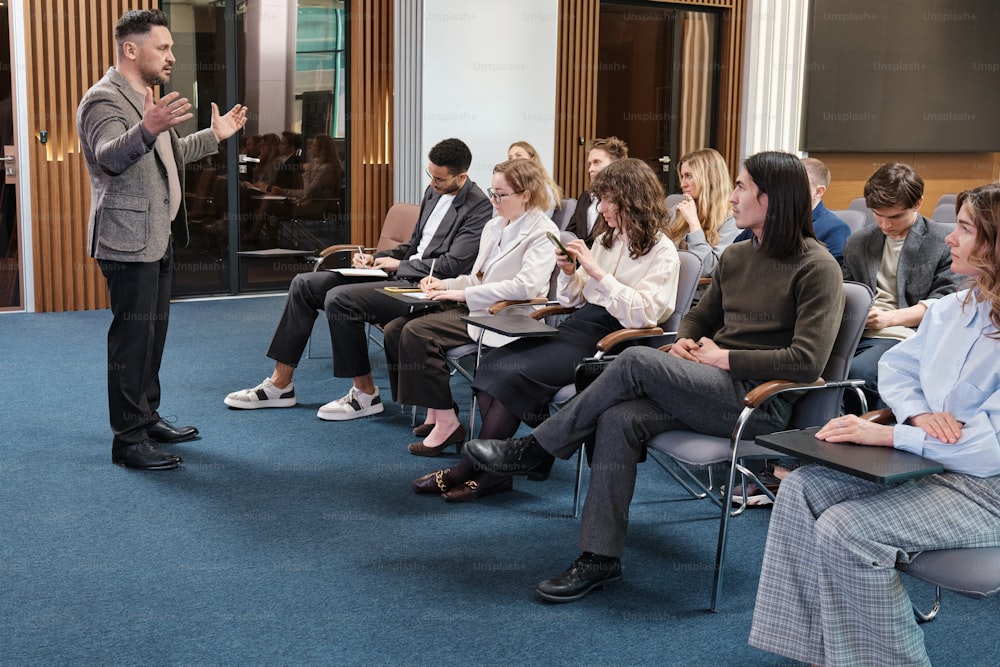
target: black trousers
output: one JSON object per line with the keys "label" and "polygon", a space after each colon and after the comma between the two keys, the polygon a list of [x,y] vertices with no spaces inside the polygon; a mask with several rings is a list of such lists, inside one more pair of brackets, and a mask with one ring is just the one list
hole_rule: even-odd
{"label": "black trousers", "polygon": [[334,272],[320,271],[296,275],[289,288],[288,296],[282,315],[266,355],[279,362],[293,367],[297,366],[311,334],[314,322],[320,311],[325,311],[331,335],[334,376],[339,377],[353,377],[365,375],[371,372],[365,328],[366,321],[383,325],[395,318],[409,316],[409,305],[378,292],[380,287],[410,285],[404,280],[374,281],[353,277],[344,277]]}
{"label": "black trousers", "polygon": [[98,260],[108,285],[113,319],[108,332],[108,388],[110,421],[113,434],[113,450],[146,440],[146,426],[160,420],[158,412],[161,396],[159,373],[168,326],[173,267],[173,248],[171,243],[162,259],[155,262],[125,262]]}

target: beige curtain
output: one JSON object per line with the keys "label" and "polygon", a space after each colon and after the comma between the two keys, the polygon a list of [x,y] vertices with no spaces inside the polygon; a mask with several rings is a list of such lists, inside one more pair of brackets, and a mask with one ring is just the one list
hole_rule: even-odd
{"label": "beige curtain", "polygon": [[712,41],[715,17],[704,13],[692,12],[682,12],[682,62],[684,66],[681,73],[680,82],[679,147],[681,155],[706,147],[708,142],[712,110],[710,106],[710,87],[713,74],[712,68],[714,45]]}

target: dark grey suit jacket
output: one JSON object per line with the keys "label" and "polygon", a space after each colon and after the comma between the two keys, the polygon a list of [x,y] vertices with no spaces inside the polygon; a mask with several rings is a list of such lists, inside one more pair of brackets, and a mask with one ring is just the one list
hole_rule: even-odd
{"label": "dark grey suit jacket", "polygon": [[378,252],[375,256],[390,256],[401,261],[395,276],[400,279],[415,281],[427,276],[434,260],[434,276],[444,279],[470,273],[479,250],[480,239],[484,226],[493,216],[493,207],[484,192],[469,179],[458,192],[420,260],[406,259],[416,251],[428,219],[441,197],[429,186],[425,192],[421,204],[418,222],[409,241],[388,251]]}
{"label": "dark grey suit jacket", "polygon": [[[900,308],[910,307],[924,299],[941,297],[956,291],[961,278],[950,270],[951,260],[949,247],[945,244],[944,239],[951,229],[950,225],[934,222],[919,215],[904,241],[897,271],[897,297]],[[876,287],[876,278],[882,258],[885,236],[877,225],[868,225],[850,236],[845,245],[843,255],[843,272],[845,280],[865,283],[874,291]]]}
{"label": "dark grey suit jacket", "polygon": [[[165,254],[172,230],[178,245],[185,246],[188,240],[186,212],[183,201],[174,221],[169,220],[169,193],[165,159],[157,147],[147,148],[140,128],[144,99],[113,66],[83,97],[77,111],[77,127],[91,180],[91,201],[88,234],[89,255],[98,259],[131,262],[151,262],[160,260]],[[217,152],[219,144],[210,128],[181,138],[171,129],[170,139],[183,198],[185,164]]]}
{"label": "dark grey suit jacket", "polygon": [[588,210],[593,201],[593,197],[590,192],[584,192],[579,197],[577,201],[577,205],[569,222],[565,227],[566,230],[574,233],[579,238],[584,239],[588,247],[592,246],[594,239],[608,228],[599,215],[598,218],[589,234],[588,235],[587,228],[588,221],[587,218]]}

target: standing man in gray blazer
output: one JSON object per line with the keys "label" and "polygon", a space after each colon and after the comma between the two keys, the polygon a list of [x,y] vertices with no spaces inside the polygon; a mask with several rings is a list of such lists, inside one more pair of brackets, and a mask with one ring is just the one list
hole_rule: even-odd
{"label": "standing man in gray blazer", "polygon": [[379,293],[378,287],[412,287],[432,273],[434,278],[446,279],[469,273],[479,250],[480,236],[493,211],[490,201],[478,186],[467,177],[472,156],[467,144],[452,137],[440,142],[429,150],[426,172],[431,181],[421,204],[418,222],[409,241],[387,251],[353,256],[354,267],[382,269],[381,278],[346,276],[327,271],[298,274],[292,281],[285,307],[267,353],[275,362],[273,373],[257,386],[228,394],[223,401],[228,407],[239,409],[280,408],[295,406],[297,402],[292,381],[294,371],[309,339],[318,313],[324,311],[329,326],[333,351],[333,367],[335,377],[352,378],[352,386],[346,395],[320,407],[316,416],[327,421],[344,421],[380,413],[385,409],[372,377],[364,322],[383,324],[410,314],[410,306]]}
{"label": "standing man in gray blazer", "polygon": [[875,301],[869,313],[866,327],[852,362],[849,377],[866,380],[864,390],[870,409],[885,407],[877,392],[877,375],[878,361],[886,350],[914,334],[927,309],[927,300],[936,299],[956,291],[960,277],[951,271],[950,247],[943,241],[953,227],[926,219],[918,212],[923,199],[924,181],[912,167],[901,163],[885,163],[870,176],[864,188],[865,203],[874,213],[876,224],[862,229],[848,238],[843,251],[843,273],[845,279],[866,284],[875,292]]}
{"label": "standing man in gray blazer", "polygon": [[175,59],[165,13],[157,10],[132,10],[120,16],[114,30],[118,61],[84,96],[77,110],[77,126],[91,182],[91,204],[88,235],[89,254],[97,260],[108,283],[113,318],[108,335],[108,386],[110,419],[113,432],[112,462],[141,470],[164,470],[177,468],[182,458],[157,449],[157,443],[185,441],[198,435],[196,427],[173,427],[158,415],[160,400],[159,370],[167,331],[173,267],[173,241],[187,245],[188,233],[184,200],[184,165],[218,151],[218,146],[246,124],[246,108],[238,104],[223,116],[213,102],[211,128],[180,138],[173,127],[192,118],[190,102],[175,91],[155,100],[152,88],[168,82]]}

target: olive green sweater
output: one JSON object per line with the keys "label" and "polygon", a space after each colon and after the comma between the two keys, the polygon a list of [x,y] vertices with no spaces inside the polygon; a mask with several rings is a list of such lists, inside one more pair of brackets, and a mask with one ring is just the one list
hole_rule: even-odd
{"label": "olive green sweater", "polygon": [[707,336],[723,349],[729,350],[730,373],[734,380],[760,380],[783,379],[799,382],[811,382],[819,378],[826,365],[839,329],[844,306],[843,279],[839,265],[823,244],[813,239],[808,239],[805,253],[782,260],[775,260],[758,251],[752,239],[732,245],[722,255],[710,286],[699,302],[687,315],[679,328],[678,338],[700,339]]}

